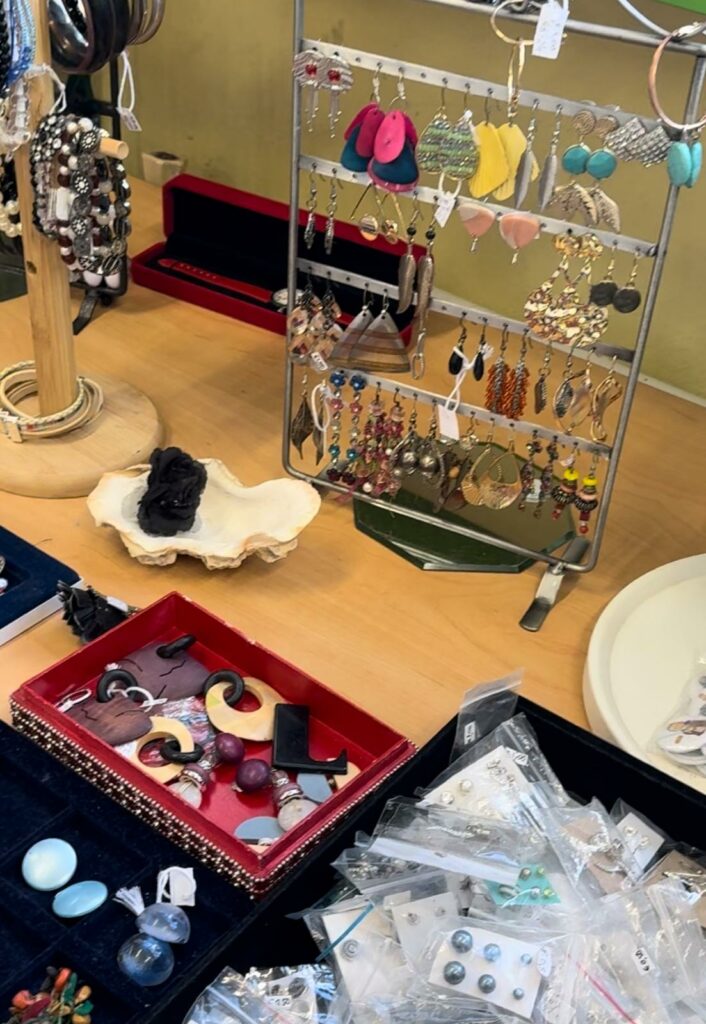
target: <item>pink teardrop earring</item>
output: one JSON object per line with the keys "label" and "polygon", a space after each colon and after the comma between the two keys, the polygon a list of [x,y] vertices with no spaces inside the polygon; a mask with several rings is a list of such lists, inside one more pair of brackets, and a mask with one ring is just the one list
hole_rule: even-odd
{"label": "pink teardrop earring", "polygon": [[516,211],[502,215],[498,221],[499,231],[503,240],[513,251],[512,264],[516,263],[519,256],[519,251],[541,236],[541,221],[533,214]]}
{"label": "pink teardrop earring", "polygon": [[496,219],[496,214],[483,203],[460,200],[457,205],[459,216],[464,228],[472,240],[470,248],[471,254],[476,252],[478,240],[486,234],[492,227]]}

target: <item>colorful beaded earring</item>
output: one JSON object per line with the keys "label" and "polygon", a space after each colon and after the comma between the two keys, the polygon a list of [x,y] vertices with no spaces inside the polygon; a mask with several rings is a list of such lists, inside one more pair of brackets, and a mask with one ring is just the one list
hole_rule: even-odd
{"label": "colorful beaded earring", "polygon": [[597,493],[597,483],[596,472],[598,457],[594,452],[588,473],[583,479],[581,489],[575,494],[574,503],[579,513],[579,533],[585,535],[589,530],[589,522],[591,514],[598,507],[599,501]]}
{"label": "colorful beaded earring", "polygon": [[555,503],[551,518],[558,520],[565,509],[574,503],[577,491],[579,473],[574,469],[577,449],[575,446],[560,482],[555,485],[550,494]]}
{"label": "colorful beaded earring", "polygon": [[554,127],[550,143],[550,147],[540,175],[538,187],[538,207],[540,211],[544,210],[551,199],[554,191],[559,164],[558,153],[558,147],[561,129],[563,105],[559,104],[556,109]]}
{"label": "colorful beaded earring", "polygon": [[329,380],[333,390],[328,402],[331,415],[330,425],[331,429],[331,441],[328,447],[328,453],[332,459],[327,472],[328,479],[333,482],[339,482],[341,478],[341,470],[337,467],[341,452],[340,443],[342,426],[341,422],[344,403],[342,396],[342,389],[346,382],[346,374],[340,370],[334,370],[330,375]]}
{"label": "colorful beaded earring", "polygon": [[356,483],[356,477],[352,467],[360,453],[360,417],[363,409],[361,397],[367,383],[365,377],[360,374],[353,374],[349,382],[353,392],[353,397],[349,404],[350,421],[349,442],[346,451],[347,465],[342,474],[342,481],[350,487]]}
{"label": "colorful beaded earring", "polygon": [[539,480],[540,480],[537,504],[533,514],[535,518],[540,518],[546,501],[551,492],[554,484],[554,467],[559,455],[559,450],[556,436],[554,436],[551,442],[546,446],[547,462],[543,468]]}
{"label": "colorful beaded earring", "polygon": [[509,340],[509,332],[508,325],[503,326],[498,358],[489,371],[486,392],[486,407],[490,412],[501,413],[506,386],[509,373],[509,367],[506,361],[505,356]]}

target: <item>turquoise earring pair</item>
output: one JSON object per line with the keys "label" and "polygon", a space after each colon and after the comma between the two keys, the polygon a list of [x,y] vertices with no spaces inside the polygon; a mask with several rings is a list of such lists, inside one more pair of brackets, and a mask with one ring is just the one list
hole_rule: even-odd
{"label": "turquoise earring pair", "polygon": [[578,112],[571,121],[579,137],[579,142],[567,148],[562,157],[562,168],[573,176],[586,173],[596,180],[605,180],[614,173],[618,165],[618,157],[605,143],[598,149],[594,151],[584,141],[587,136],[598,131],[604,137],[615,124],[614,119],[608,117],[597,119],[592,111],[585,109]]}
{"label": "turquoise earring pair", "polygon": [[693,139],[676,141],[671,144],[667,157],[667,167],[670,183],[674,186],[692,188],[699,179],[703,162],[703,147],[701,141],[697,138]]}

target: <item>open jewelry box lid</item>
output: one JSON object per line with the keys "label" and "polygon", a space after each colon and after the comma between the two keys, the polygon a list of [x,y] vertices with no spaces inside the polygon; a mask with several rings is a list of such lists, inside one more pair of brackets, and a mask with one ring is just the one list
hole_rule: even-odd
{"label": "open jewelry box lid", "polygon": [[[132,278],[138,284],[284,335],[286,330],[286,315],[272,301],[273,292],[287,287],[288,204],[187,174],[178,175],[163,186],[163,220],[165,239],[132,257]],[[380,237],[371,242],[363,240],[354,224],[335,220],[333,251],[335,266],[347,272],[397,285],[399,258],[407,250],[403,240],[391,245]],[[333,258],[325,252],[323,238],[327,217],[317,213],[314,245],[308,250],[302,241],[308,211],[299,210],[299,253],[308,261],[330,266]],[[334,294],[343,314],[340,322],[344,327],[360,311],[364,297],[359,287],[333,281]],[[409,338],[413,309],[399,316],[391,310],[404,340]],[[329,187],[319,180],[319,209],[324,209]],[[345,192],[338,202],[350,214],[351,198]],[[324,290],[324,283],[314,277],[314,289]],[[423,255],[423,247],[414,246],[415,257]],[[299,287],[306,285],[306,275],[300,274]],[[403,238],[406,225],[398,224],[399,233]]]}
{"label": "open jewelry box lid", "polygon": [[[126,806],[221,874],[257,893],[266,890],[329,829],[415,753],[414,745],[398,733],[179,593],[170,593],[87,646],[40,673],[11,696],[14,725]],[[288,702],[307,705],[310,710],[310,750],[314,759],[333,759],[343,748],[360,771],[320,806],[262,853],[233,836],[234,827],[252,816],[273,814],[271,793],[237,794],[231,789],[234,767],[220,764],[214,770],[201,807],[194,808],[55,706],[82,686],[94,689],[107,664],[121,661],[148,644],[169,642],[188,632],[198,637],[188,653],[204,665],[204,678],[215,669],[232,668],[244,676],[253,676],[269,684]],[[246,744],[247,755],[269,759],[270,744]]]}

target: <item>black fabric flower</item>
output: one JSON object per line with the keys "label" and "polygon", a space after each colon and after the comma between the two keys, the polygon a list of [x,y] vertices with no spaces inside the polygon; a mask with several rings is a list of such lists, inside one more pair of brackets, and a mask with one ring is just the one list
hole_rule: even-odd
{"label": "black fabric flower", "polygon": [[150,458],[151,469],[146,490],[140,501],[138,509],[138,523],[145,533],[158,536],[171,536],[191,529],[195,521],[196,514],[207,479],[205,466],[177,447],[170,447],[166,449],[155,449]]}

